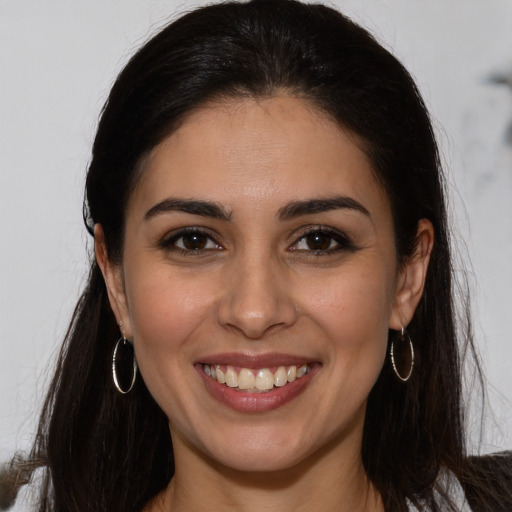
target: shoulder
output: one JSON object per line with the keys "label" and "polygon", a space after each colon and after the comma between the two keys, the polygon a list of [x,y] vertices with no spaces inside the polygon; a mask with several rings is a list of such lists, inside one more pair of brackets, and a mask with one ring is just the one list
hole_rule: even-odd
{"label": "shoulder", "polygon": [[[437,496],[435,510],[465,512],[512,512],[512,450],[489,455],[468,457],[456,476],[452,471],[442,471],[436,482],[436,492]],[[409,512],[423,512],[433,510],[425,505],[419,509],[415,507],[409,502],[408,507]]]}
{"label": "shoulder", "polygon": [[0,511],[19,512],[37,512],[40,508],[40,504],[41,488],[43,484],[45,471],[41,466],[25,473],[23,471],[15,470],[11,466],[7,466],[0,471]]}
{"label": "shoulder", "polygon": [[472,456],[467,458],[465,471],[460,478],[460,482],[466,497],[467,501],[471,508],[472,512],[485,512],[489,511],[498,512],[510,512],[512,509],[512,451],[506,451],[489,455],[477,456]]}

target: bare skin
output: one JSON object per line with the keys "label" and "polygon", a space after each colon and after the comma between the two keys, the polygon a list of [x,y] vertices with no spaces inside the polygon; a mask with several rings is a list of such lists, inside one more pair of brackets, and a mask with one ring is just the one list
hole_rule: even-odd
{"label": "bare skin", "polygon": [[[225,468],[209,467],[199,476],[191,469],[178,472],[167,489],[148,505],[144,512],[178,512],[196,510],[207,512],[216,512],[220,510],[229,510],[247,512],[255,512],[263,510],[276,510],[306,512],[317,506],[319,510],[328,512],[349,511],[384,511],[379,494],[367,479],[359,459],[350,462],[345,460],[340,472],[340,461],[335,459],[335,451],[327,453],[332,446],[328,445],[324,453],[319,453],[300,466],[283,471],[268,473],[241,473]],[[206,485],[198,494],[198,481]],[[201,463],[194,467],[205,467]]]}
{"label": "bare skin", "polygon": [[[105,278],[113,311],[134,343],[139,368],[152,395],[168,417],[177,472],[167,488],[146,507],[146,512],[219,511],[383,511],[381,498],[365,474],[360,456],[367,397],[386,359],[388,329],[398,330],[409,323],[421,296],[434,234],[429,221],[419,221],[417,251],[402,267],[398,264],[389,202],[356,138],[326,117],[305,100],[286,96],[263,100],[242,99],[207,105],[189,115],[182,125],[151,153],[142,177],[128,203],[123,264],[114,266],[108,259],[101,226],[96,226],[96,254]],[[238,365],[252,372],[267,368],[274,359],[287,368],[294,362],[307,363],[308,373],[299,380],[250,397],[256,408],[247,408],[247,389],[230,388],[207,375],[205,366],[243,361]]]}

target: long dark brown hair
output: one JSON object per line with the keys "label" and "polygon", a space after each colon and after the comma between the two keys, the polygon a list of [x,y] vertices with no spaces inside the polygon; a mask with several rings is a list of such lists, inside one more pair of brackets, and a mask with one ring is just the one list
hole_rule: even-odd
{"label": "long dark brown hair", "polygon": [[[332,8],[289,0],[256,0],[246,3],[229,2],[196,9],[165,27],[136,53],[118,77],[101,114],[87,178],[83,217],[90,234],[97,222],[103,226],[109,257],[113,262],[122,262],[125,206],[143,170],[144,157],[179,125],[185,115],[208,100],[237,97],[271,97],[277,92],[307,98],[344,127],[360,137],[378,178],[389,195],[393,215],[397,254],[404,262],[414,249],[418,221],[424,217],[434,224],[435,242],[422,300],[408,329],[415,346],[416,362],[410,382],[400,383],[386,363],[369,397],[363,439],[362,457],[368,476],[380,492],[387,512],[406,511],[408,501],[421,510],[452,510],[450,490],[443,483],[451,473],[476,496],[482,510],[495,512],[492,500],[502,503],[508,491],[497,487],[490,493],[481,472],[467,462],[461,390],[461,352],[474,353],[470,324],[454,311],[452,271],[442,172],[430,118],[413,80],[403,66],[366,31]],[[173,450],[166,417],[150,395],[141,377],[131,393],[123,397],[112,387],[110,367],[113,347],[119,335],[98,264],[92,259],[89,278],[70,325],[42,413],[37,438],[27,465],[13,465],[26,480],[33,467],[40,466],[43,472],[39,512],[140,512],[144,505],[168,484],[174,472]]]}

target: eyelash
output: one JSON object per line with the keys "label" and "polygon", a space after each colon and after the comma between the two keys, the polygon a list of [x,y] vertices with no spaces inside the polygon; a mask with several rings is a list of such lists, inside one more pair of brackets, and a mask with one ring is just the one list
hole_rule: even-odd
{"label": "eyelash", "polygon": [[[320,226],[308,228],[289,248],[290,252],[307,253],[315,256],[328,255],[333,254],[343,250],[354,251],[355,247],[347,235],[342,232],[328,227]],[[195,227],[188,227],[182,229],[161,241],[159,245],[162,249],[177,252],[182,256],[191,256],[203,254],[212,251],[221,251],[223,247],[212,234],[211,232],[201,228]],[[212,242],[215,244],[215,248],[207,247],[196,249],[188,249],[185,247],[179,247],[176,243],[188,235],[198,235],[206,238],[206,245]],[[303,241],[312,236],[317,236],[326,237],[329,241],[329,247],[325,249],[298,249],[297,246]],[[334,241],[335,247],[330,247]]]}
{"label": "eyelash", "polygon": [[[322,226],[317,227],[312,227],[307,229],[290,248],[291,251],[304,252],[317,256],[333,254],[342,251],[353,251],[356,249],[354,245],[346,234],[333,228]],[[308,249],[310,250],[293,249],[293,247],[298,245],[302,241],[311,236],[324,236],[330,240],[329,245],[335,242],[336,246],[325,249]]]}
{"label": "eyelash", "polygon": [[[182,229],[161,241],[158,245],[163,249],[177,252],[182,256],[197,255],[204,254],[205,252],[221,250],[223,249],[222,245],[218,242],[211,232],[197,227],[188,227]],[[216,247],[214,248],[188,249],[185,247],[181,247],[177,246],[177,242],[188,235],[198,235],[205,238],[207,244],[213,242]]]}

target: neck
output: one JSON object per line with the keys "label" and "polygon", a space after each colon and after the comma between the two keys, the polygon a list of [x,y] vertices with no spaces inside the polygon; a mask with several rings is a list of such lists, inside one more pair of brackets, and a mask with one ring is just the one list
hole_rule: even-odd
{"label": "neck", "polygon": [[260,512],[264,510],[278,510],[282,512],[309,512],[313,510],[321,510],[325,512],[383,512],[384,510],[379,493],[368,479],[363,467],[360,455],[360,445],[348,451],[346,445],[340,448],[335,441],[294,467],[272,472],[242,472],[221,466],[205,459],[202,455],[188,448],[187,456],[181,460],[181,447],[175,447],[175,454],[177,471],[167,489],[148,506],[145,512],[184,512],[192,510],[199,512],[235,511],[240,512]]}

